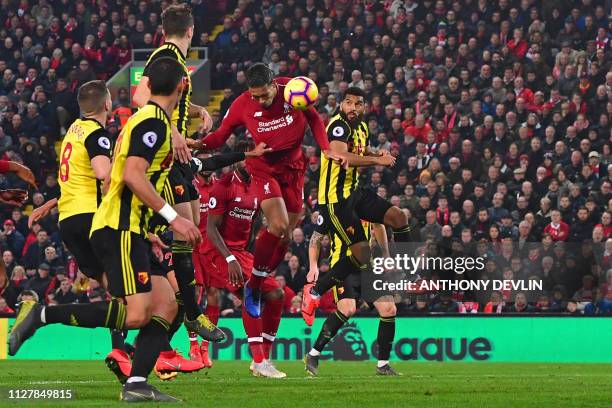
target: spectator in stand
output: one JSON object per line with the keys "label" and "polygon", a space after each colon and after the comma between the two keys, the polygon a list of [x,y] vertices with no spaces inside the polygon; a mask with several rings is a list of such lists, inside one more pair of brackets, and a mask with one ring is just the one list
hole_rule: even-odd
{"label": "spectator in stand", "polygon": [[13,254],[16,254],[20,257],[22,253],[25,242],[25,238],[20,232],[16,230],[14,221],[10,219],[4,221],[2,234],[0,232],[0,238],[2,238],[4,247]]}
{"label": "spectator in stand", "polygon": [[504,313],[529,313],[533,312],[533,307],[528,304],[526,295],[522,292],[518,292],[515,296],[513,304],[507,305],[504,309]]}
{"label": "spectator in stand", "polygon": [[275,278],[284,293],[284,297],[283,312],[288,313],[291,308],[291,304],[292,300],[296,295],[292,289],[286,285],[286,281],[284,275],[276,275]]}
{"label": "spectator in stand", "polygon": [[299,259],[296,255],[291,255],[288,262],[287,269],[281,273],[285,277],[286,285],[290,288],[296,293],[300,292],[306,283],[306,276],[307,274],[305,270],[301,265]]}
{"label": "spectator in stand", "polygon": [[49,288],[52,279],[50,275],[50,269],[49,265],[45,263],[41,263],[37,269],[37,273],[34,277],[29,278],[24,287],[24,290],[34,291],[38,295],[38,299],[46,299],[47,292]]}

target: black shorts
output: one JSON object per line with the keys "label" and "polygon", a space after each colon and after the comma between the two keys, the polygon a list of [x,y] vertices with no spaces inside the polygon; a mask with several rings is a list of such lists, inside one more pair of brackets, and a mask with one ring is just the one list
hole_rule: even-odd
{"label": "black shorts", "polygon": [[183,164],[178,162],[174,162],[170,170],[162,192],[162,198],[171,205],[188,202],[195,200],[199,200],[200,195],[198,189],[193,185],[194,175],[189,164]]}
{"label": "black shorts", "polygon": [[140,235],[129,231],[123,231],[105,227],[105,228],[94,231],[91,237],[92,245],[97,256],[101,259],[108,274],[108,289],[113,297],[123,297],[139,293],[151,292],[151,267],[150,262],[151,252],[150,243]]}
{"label": "black shorts", "polygon": [[339,284],[332,287],[332,291],[335,303],[343,299],[351,299],[358,300],[361,296],[361,274],[351,273],[343,282]]}
{"label": "black shorts", "polygon": [[172,252],[170,248],[168,249],[163,249],[163,259],[161,263],[151,250],[150,258],[151,256],[151,275],[156,276],[162,276],[166,277],[169,272],[174,270],[173,266],[172,257]]}
{"label": "black shorts", "polygon": [[104,267],[100,259],[95,253],[90,240],[90,232],[94,213],[85,213],[71,216],[60,221],[59,226],[60,234],[64,243],[77,262],[79,268],[87,277],[100,280],[104,272]]}
{"label": "black shorts", "polygon": [[350,246],[356,243],[361,242],[368,241],[368,237],[361,222],[363,220],[375,223],[383,224],[385,214],[392,205],[387,201],[377,195],[371,190],[364,188],[358,188],[346,199],[333,204],[319,204],[319,210],[321,217],[318,221],[319,226],[324,226],[333,234],[337,234],[341,239],[345,245]]}

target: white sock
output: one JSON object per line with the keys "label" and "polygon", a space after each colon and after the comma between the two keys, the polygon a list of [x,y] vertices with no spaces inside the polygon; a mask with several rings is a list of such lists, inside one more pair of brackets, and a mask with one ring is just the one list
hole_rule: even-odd
{"label": "white sock", "polygon": [[380,368],[390,363],[389,362],[388,360],[379,360],[377,363],[377,367]]}
{"label": "white sock", "polygon": [[146,378],[145,377],[133,376],[128,378],[127,383],[145,382],[146,382]]}
{"label": "white sock", "polygon": [[312,348],[308,354],[312,356],[319,356],[320,354],[321,353],[317,350],[313,348]]}
{"label": "white sock", "polygon": [[42,323],[46,324],[46,307],[42,307],[41,314],[40,313],[40,318]]}

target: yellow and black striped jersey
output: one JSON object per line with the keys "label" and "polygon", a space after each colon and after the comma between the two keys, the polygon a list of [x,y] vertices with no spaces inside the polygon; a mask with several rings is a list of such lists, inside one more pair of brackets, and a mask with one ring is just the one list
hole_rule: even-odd
{"label": "yellow and black striped jersey", "polygon": [[172,115],[172,124],[174,124],[182,135],[187,136],[188,113],[189,109],[192,92],[192,86],[191,81],[186,63],[186,59],[179,48],[174,43],[166,42],[154,51],[149,58],[146,64],[143,72],[143,76],[147,76],[147,69],[152,62],[159,58],[168,57],[178,60],[184,68],[187,85],[184,90],[179,102]]}
{"label": "yellow and black striped jersey", "polygon": [[[350,167],[346,169],[340,164],[334,161],[330,161],[321,153],[321,162],[318,193],[318,204],[332,204],[348,198],[358,185],[359,172],[356,167]],[[365,155],[369,134],[367,124],[361,120],[356,126],[352,126],[343,113],[340,113],[332,117],[327,127],[327,134],[330,142],[335,141],[340,141],[348,144],[348,152],[361,156]]]}
{"label": "yellow and black striped jersey", "polygon": [[[329,261],[330,268],[334,266],[341,258],[351,256],[352,253],[348,245],[346,245],[339,235],[331,233],[330,238],[330,244],[331,242]],[[364,229],[367,240],[370,241],[372,237],[371,234],[371,224],[369,221],[361,220],[361,223]]]}
{"label": "yellow and black striped jersey", "polygon": [[110,136],[102,124],[91,118],[82,118],[76,120],[70,127],[63,140],[61,150],[59,173],[59,182],[61,194],[58,204],[60,220],[79,214],[94,213],[102,201],[101,181],[96,178],[91,163],[92,158],[101,155],[111,157],[111,143]]}
{"label": "yellow and black striped jersey", "polygon": [[109,189],[93,219],[91,232],[106,227],[118,230],[129,231],[146,236],[149,220],[154,212],[143,204],[124,183],[123,176],[126,161],[129,156],[142,157],[148,161],[149,166],[146,172],[147,177],[158,193],[161,193],[173,161],[171,138],[171,120],[162,108],[153,102],[149,103],[132,115],[120,134],[115,147],[111,175],[111,183]]}

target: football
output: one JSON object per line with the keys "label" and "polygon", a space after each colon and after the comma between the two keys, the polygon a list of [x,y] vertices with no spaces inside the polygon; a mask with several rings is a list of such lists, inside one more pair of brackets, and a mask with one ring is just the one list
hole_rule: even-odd
{"label": "football", "polygon": [[315,83],[309,77],[300,76],[292,79],[285,85],[284,96],[286,102],[296,109],[303,110],[307,109],[317,101],[318,95],[318,89]]}

